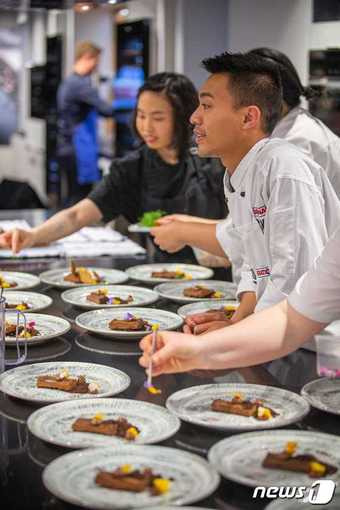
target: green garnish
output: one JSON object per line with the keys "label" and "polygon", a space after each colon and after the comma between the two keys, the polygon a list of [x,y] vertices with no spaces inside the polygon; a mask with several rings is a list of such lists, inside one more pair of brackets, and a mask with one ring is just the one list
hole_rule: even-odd
{"label": "green garnish", "polygon": [[154,227],[158,219],[167,214],[165,211],[160,210],[156,210],[154,211],[145,212],[141,218],[139,218],[139,225],[141,225],[145,227]]}

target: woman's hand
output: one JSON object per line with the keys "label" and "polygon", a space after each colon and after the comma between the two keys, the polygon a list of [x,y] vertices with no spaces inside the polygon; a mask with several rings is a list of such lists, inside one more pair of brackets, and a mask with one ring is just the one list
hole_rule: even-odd
{"label": "woman's hand", "polygon": [[11,249],[15,254],[21,251],[22,249],[31,247],[35,244],[35,240],[33,232],[19,229],[12,229],[14,230],[9,230],[4,233],[0,235],[0,247],[3,248]]}
{"label": "woman's hand", "polygon": [[184,222],[172,221],[167,223],[162,226],[157,227],[153,227],[150,232],[154,239],[155,244],[157,244],[161,249],[170,253],[174,253],[180,250],[185,247],[186,243],[182,241],[181,236],[181,226]]}
{"label": "woman's hand", "polygon": [[[191,335],[175,332],[162,332],[157,335],[157,341],[156,350],[152,358],[152,375],[157,376],[162,374],[184,372],[199,368],[204,368],[204,360],[203,351],[204,343],[203,338],[199,340]],[[148,335],[141,340],[140,345],[143,353],[139,361],[140,365],[147,368],[150,360],[152,345],[152,335]]]}

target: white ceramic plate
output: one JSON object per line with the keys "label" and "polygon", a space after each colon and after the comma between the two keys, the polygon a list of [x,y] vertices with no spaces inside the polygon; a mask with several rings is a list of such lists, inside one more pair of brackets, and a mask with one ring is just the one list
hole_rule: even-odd
{"label": "white ceramic plate", "polygon": [[[70,503],[93,509],[129,509],[143,506],[148,508],[164,502],[180,505],[190,503],[205,498],[215,490],[219,482],[219,477],[213,468],[203,459],[196,455],[176,449],[156,446],[130,445],[118,446],[114,448],[97,448],[73,452],[62,456],[51,462],[45,469],[43,473],[43,483],[52,494]],[[156,473],[164,477],[173,479],[168,493],[161,496],[153,496],[147,491],[136,493],[107,489],[97,486],[94,480],[99,469],[112,471],[127,463],[138,470],[149,467]]]}
{"label": "white ceramic plate", "polygon": [[202,266],[177,263],[159,263],[157,264],[150,264],[134,266],[127,269],[126,272],[131,279],[148,283],[158,283],[167,282],[176,283],[183,282],[183,280],[171,280],[164,278],[155,278],[151,276],[152,272],[165,270],[170,271],[174,271],[179,270],[191,276],[192,279],[196,280],[207,279],[213,277],[213,270]]}
{"label": "white ceramic plate", "polygon": [[[0,390],[9,395],[20,399],[43,403],[50,403],[69,400],[73,400],[89,398],[108,397],[119,393],[125,390],[130,384],[130,379],[128,375],[117,369],[108,366],[91,363],[77,362],[58,362],[54,361],[21,366],[15,368],[7,371],[0,376]],[[70,393],[53,389],[37,388],[36,383],[37,377],[41,375],[49,374],[53,375],[59,373],[62,369],[67,369],[71,377],[78,377],[83,374],[89,383],[94,382],[98,383],[100,388],[98,394],[86,394]]]}
{"label": "white ceramic plate", "polygon": [[[193,281],[173,283],[164,283],[156,286],[154,290],[158,292],[161,297],[180,303],[190,303],[206,301],[213,302],[218,305],[220,301],[231,299],[235,299],[236,291],[236,287],[233,283],[214,280]],[[210,289],[213,289],[222,293],[221,298],[210,298],[204,299],[184,296],[183,291],[187,288],[196,286],[194,285],[200,285]]]}
{"label": "white ceramic plate", "polygon": [[304,498],[298,499],[277,499],[268,505],[265,510],[314,510],[318,508],[329,510],[339,510],[340,506],[340,494],[334,494],[332,501],[326,504],[311,503],[304,501]]}
{"label": "white ceramic plate", "polygon": [[147,227],[137,223],[135,224],[130,224],[128,227],[128,231],[132,233],[149,233],[152,227]]}
{"label": "white ceramic plate", "polygon": [[[167,400],[166,405],[169,410],[183,420],[201,426],[222,430],[237,430],[242,431],[283,427],[300,420],[309,412],[309,405],[301,396],[289,391],[269,386],[239,383],[224,383],[218,384],[200,385],[184,389],[174,393]],[[261,421],[254,418],[212,411],[210,408],[212,401],[218,398],[231,400],[235,393],[241,393],[246,399],[255,400],[263,400],[264,406],[268,406],[278,413],[278,416],[266,421]]]}
{"label": "white ceramic plate", "polygon": [[[61,296],[64,302],[71,304],[71,305],[86,309],[111,308],[117,308],[148,305],[154,303],[159,297],[157,293],[149,289],[133,286],[127,286],[109,285],[111,286],[95,285],[97,286],[85,287],[80,287],[68,290],[62,293]],[[127,304],[97,304],[87,300],[87,297],[90,293],[103,288],[107,289],[108,293],[108,297],[119,297],[126,300],[130,294],[133,298],[133,301]]]}
{"label": "white ceramic plate", "polygon": [[40,311],[50,306],[53,302],[52,298],[46,295],[38,293],[12,290],[13,291],[7,292],[2,293],[8,304],[19,304],[25,301],[30,307],[27,312],[35,312]]}
{"label": "white ceramic plate", "polygon": [[325,378],[321,378],[306,384],[301,390],[301,394],[313,407],[336,415],[340,415],[340,379],[338,378],[333,379]]}
{"label": "white ceramic plate", "polygon": [[36,286],[40,283],[40,278],[37,276],[28,273],[20,272],[4,271],[0,271],[0,276],[10,283],[17,282],[17,286],[4,290],[9,291],[16,291],[20,290],[29,289]]}
{"label": "white ceramic plate", "polygon": [[304,473],[291,472],[277,469],[270,469],[262,467],[263,460],[268,452],[281,452],[289,441],[293,441],[298,443],[297,454],[312,454],[322,461],[337,467],[338,471],[332,475],[326,477],[339,483],[340,479],[340,438],[334,435],[315,432],[291,430],[278,430],[276,431],[265,431],[234,435],[218,442],[209,450],[208,459],[215,469],[226,478],[251,487],[262,486],[266,487],[271,486],[301,486],[310,487],[315,480]]}
{"label": "white ceramic plate", "polygon": [[[89,286],[89,284],[78,284],[66,281],[64,279],[65,276],[70,273],[69,267],[65,268],[62,268],[46,271],[40,274],[41,281],[47,284],[52,285],[59,288],[65,288],[82,287]],[[97,267],[88,267],[86,268],[92,271],[96,271],[98,275],[104,279],[100,285],[111,284],[119,284],[125,282],[128,278],[125,272],[113,269],[109,269]]]}
{"label": "white ceramic plate", "polygon": [[178,315],[180,315],[184,320],[187,316],[195,314],[204,313],[213,310],[218,310],[222,307],[227,306],[234,307],[235,311],[238,306],[239,306],[239,302],[235,300],[220,300],[217,304],[214,299],[210,301],[200,301],[196,303],[192,303],[185,305],[181,306],[177,311]]}
{"label": "white ceramic plate", "polygon": [[[70,323],[65,319],[55,316],[43,314],[25,312],[24,314],[26,318],[27,324],[32,321],[36,322],[34,327],[40,332],[40,335],[31,337],[32,338],[27,339],[27,344],[32,345],[40,344],[52,339],[66,334],[71,328]],[[6,320],[16,325],[17,313],[13,311],[6,311]],[[16,345],[16,341],[15,337],[6,336],[5,340],[7,345]],[[24,323],[21,317],[19,324],[23,325]]]}
{"label": "white ceramic plate", "polygon": [[[111,398],[109,399],[90,399],[74,402],[62,402],[44,407],[31,414],[27,423],[30,431],[42,440],[61,446],[73,448],[81,448],[107,446],[115,446],[125,444],[148,444],[160,442],[175,434],[180,426],[180,420],[163,407],[151,403],[120,398]],[[107,420],[123,417],[139,429],[140,433],[132,442],[118,437],[92,433],[76,432],[72,430],[72,424],[79,418],[91,418],[98,413],[103,413]]]}
{"label": "white ceramic plate", "polygon": [[124,319],[128,313],[139,317],[147,321],[151,324],[159,324],[160,330],[173,330],[178,328],[182,325],[183,321],[177,314],[167,311],[150,308],[135,308],[131,307],[122,309],[101,309],[83,313],[76,318],[76,324],[81,327],[93,333],[104,336],[125,339],[138,339],[148,334],[148,331],[125,331],[111,330],[108,323],[113,319]]}

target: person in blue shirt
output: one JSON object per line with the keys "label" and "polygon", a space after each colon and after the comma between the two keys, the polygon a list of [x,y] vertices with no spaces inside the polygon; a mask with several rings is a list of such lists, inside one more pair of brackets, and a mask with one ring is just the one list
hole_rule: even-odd
{"label": "person in blue shirt", "polygon": [[91,85],[91,75],[97,68],[99,61],[101,49],[89,41],[84,41],[77,44],[73,73],[64,80],[59,87],[57,96],[58,122],[57,153],[61,178],[67,182],[67,204],[71,205],[86,197],[91,190],[93,183],[98,181],[100,177],[98,166],[97,121],[98,114],[110,118],[113,114],[113,106],[100,98],[96,89]]}

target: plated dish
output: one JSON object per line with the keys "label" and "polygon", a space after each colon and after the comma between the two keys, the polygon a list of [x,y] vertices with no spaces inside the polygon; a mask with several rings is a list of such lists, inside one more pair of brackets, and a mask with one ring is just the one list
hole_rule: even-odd
{"label": "plated dish", "polygon": [[197,265],[183,264],[166,263],[162,264],[150,264],[134,266],[127,269],[126,272],[131,279],[147,283],[159,283],[172,281],[177,283],[186,280],[194,280],[207,279],[213,277],[213,271],[209,268]]}
{"label": "plated dish", "polygon": [[226,316],[229,320],[239,305],[239,302],[235,300],[222,300],[217,303],[213,301],[203,301],[192,303],[187,304],[182,306],[178,308],[177,313],[184,319],[190,315],[215,311],[224,311]]}
{"label": "plated dish", "polygon": [[164,440],[176,433],[180,426],[180,420],[163,407],[151,403],[120,398],[100,399],[89,399],[85,400],[59,403],[44,407],[31,414],[27,423],[30,431],[42,440],[61,446],[73,448],[81,448],[107,446],[114,446],[130,442],[134,444],[147,444],[156,443]]}
{"label": "plated dish", "polygon": [[48,403],[92,397],[108,397],[124,391],[130,384],[130,377],[120,370],[99,364],[78,362],[60,362],[54,361],[16,367],[7,371],[0,376],[0,390],[10,396],[29,401],[43,403]]}
{"label": "plated dish", "polygon": [[142,306],[154,303],[159,297],[157,293],[151,290],[133,286],[123,285],[110,285],[106,286],[80,287],[68,290],[62,293],[61,297],[63,301],[74,306],[86,309],[107,308],[118,308],[130,306]]}
{"label": "plated dish", "polygon": [[316,432],[289,430],[279,430],[275,431],[262,431],[236,435],[218,442],[209,450],[208,459],[217,471],[226,478],[248,486],[283,486],[287,487],[298,486],[310,487],[315,480],[323,478],[332,479],[337,483],[340,479],[340,438],[333,435]]}
{"label": "plated dish", "polygon": [[163,310],[148,308],[131,308],[121,309],[101,309],[83,313],[76,318],[76,324],[92,333],[104,336],[125,339],[136,339],[141,338],[150,332],[153,324],[158,324],[161,330],[173,330],[178,328],[182,325],[183,321],[177,314]]}
{"label": "plated dish", "polygon": [[[184,389],[176,392],[167,399],[166,407],[184,421],[201,426],[221,430],[235,430],[244,431],[282,427],[302,419],[309,411],[309,405],[303,398],[289,391],[269,386],[239,383],[223,383],[219,384],[200,385]],[[267,414],[269,409],[271,415]]]}
{"label": "plated dish", "polygon": [[[117,284],[125,282],[128,278],[125,272],[113,269],[109,269],[97,267],[89,267],[87,268],[83,268],[89,276],[89,278],[85,277],[84,281],[80,281],[77,277],[73,277],[70,268],[60,268],[46,271],[40,274],[41,281],[47,284],[60,288],[69,288],[81,286],[95,285],[99,283],[102,285],[111,284]],[[93,277],[93,283],[90,282]]]}
{"label": "plated dish", "polygon": [[[56,316],[34,313],[25,313],[26,321],[26,334],[24,328],[24,323],[21,317],[18,330],[18,338],[26,338],[27,344],[32,345],[40,344],[65,334],[71,329],[70,323],[65,319]],[[6,322],[5,337],[6,345],[16,345],[16,330],[17,314],[13,311],[6,311]]]}
{"label": "plated dish", "polygon": [[[219,477],[213,468],[203,459],[193,454],[170,448],[155,446],[129,445],[112,448],[99,448],[73,452],[62,456],[50,463],[43,472],[43,483],[50,492],[60,498],[71,503],[93,509],[123,509],[134,508],[143,506],[149,508],[155,505],[165,503],[180,505],[200,500],[212,493],[216,488],[219,482]],[[157,483],[152,483],[156,477]]]}
{"label": "plated dish", "polygon": [[40,278],[34,275],[27,273],[22,272],[4,271],[0,271],[0,287],[7,291],[16,290],[21,290],[28,289],[32,288],[36,286],[40,283]]}
{"label": "plated dish", "polygon": [[155,287],[155,291],[157,291],[161,297],[180,303],[191,303],[201,301],[210,301],[217,303],[220,301],[234,299],[236,292],[236,288],[233,283],[214,280],[205,280],[203,281],[196,281],[172,283],[163,283]]}
{"label": "plated dish", "polygon": [[6,300],[6,310],[15,310],[34,312],[40,311],[50,306],[53,302],[52,298],[46,295],[39,293],[32,292],[11,290],[10,292],[5,291],[3,294]]}

